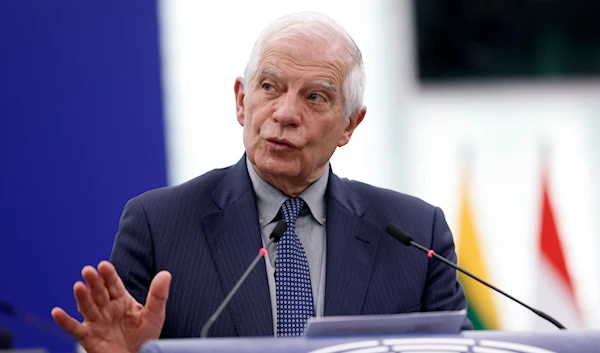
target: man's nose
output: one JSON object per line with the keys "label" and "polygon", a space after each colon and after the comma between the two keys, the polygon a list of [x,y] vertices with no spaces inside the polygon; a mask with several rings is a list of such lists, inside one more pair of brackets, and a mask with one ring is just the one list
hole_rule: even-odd
{"label": "man's nose", "polygon": [[274,119],[284,126],[291,125],[298,126],[301,120],[300,115],[300,105],[301,103],[297,92],[287,91],[285,95],[281,96],[276,109],[273,115]]}

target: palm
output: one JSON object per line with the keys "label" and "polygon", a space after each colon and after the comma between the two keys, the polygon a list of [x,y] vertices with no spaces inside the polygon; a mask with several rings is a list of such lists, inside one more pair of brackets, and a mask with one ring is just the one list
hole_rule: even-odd
{"label": "palm", "polygon": [[54,309],[52,314],[58,324],[79,341],[85,350],[89,353],[116,352],[137,352],[143,343],[148,340],[159,337],[164,322],[166,301],[168,296],[168,288],[170,281],[170,275],[165,272],[159,273],[151,284],[146,306],[141,306],[126,290],[113,267],[107,261],[98,265],[102,278],[90,267],[84,268],[82,274],[89,287],[78,281],[74,287],[74,292],[78,305],[78,309],[85,318],[81,324],[59,308]]}
{"label": "palm", "polygon": [[126,346],[125,351],[131,351],[140,346],[146,340],[157,337],[160,333],[160,327],[158,331],[142,320],[143,306],[130,297],[124,297],[110,302],[101,312],[101,318],[95,322],[84,320],[83,325],[89,333],[79,343],[84,347],[93,347],[100,352],[117,352]]}

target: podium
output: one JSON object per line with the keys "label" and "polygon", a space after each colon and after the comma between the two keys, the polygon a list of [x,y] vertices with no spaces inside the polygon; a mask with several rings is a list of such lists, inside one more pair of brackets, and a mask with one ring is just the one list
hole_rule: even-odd
{"label": "podium", "polygon": [[377,353],[389,352],[410,353],[455,353],[459,352],[492,353],[600,353],[600,330],[555,330],[528,332],[506,331],[460,331],[466,317],[466,310],[450,312],[435,312],[364,316],[346,316],[311,318],[308,322],[304,337],[277,338],[273,337],[218,338],[166,340],[154,340],[146,342],[141,348],[140,353],[201,353],[205,352],[224,353],[234,352],[257,353]]}
{"label": "podium", "polygon": [[164,340],[154,340],[146,342],[141,348],[140,353],[201,353],[205,352],[224,353],[234,352],[257,353],[378,353],[389,352],[412,353],[455,353],[459,352],[492,353],[600,353],[600,330],[555,330],[528,332],[506,331],[460,331],[465,319],[465,310],[452,312],[437,312],[368,316],[346,316],[313,318],[309,319],[304,337],[277,338],[273,337],[221,338]]}
{"label": "podium", "polygon": [[580,331],[558,331],[526,332],[498,331],[464,331],[458,334],[391,335],[381,336],[321,337],[280,338],[268,337],[244,338],[215,338],[201,339],[155,340],[144,343],[140,353],[193,353],[210,352],[281,353],[285,352],[294,353],[377,353],[381,352],[424,353],[450,353],[463,352],[488,353],[600,353],[600,330],[582,330]]}

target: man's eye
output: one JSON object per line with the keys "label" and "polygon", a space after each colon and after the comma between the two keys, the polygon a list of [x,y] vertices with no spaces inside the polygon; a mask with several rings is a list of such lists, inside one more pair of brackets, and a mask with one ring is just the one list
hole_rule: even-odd
{"label": "man's eye", "polygon": [[271,91],[274,90],[274,86],[268,83],[263,83],[262,86],[263,89],[267,91]]}
{"label": "man's eye", "polygon": [[325,101],[325,98],[322,96],[316,93],[311,93],[308,98],[313,101],[317,102],[321,102]]}

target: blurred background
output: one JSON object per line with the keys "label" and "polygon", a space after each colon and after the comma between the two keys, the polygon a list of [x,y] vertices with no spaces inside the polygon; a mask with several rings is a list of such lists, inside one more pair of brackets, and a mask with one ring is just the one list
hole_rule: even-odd
{"label": "blurred background", "polygon": [[[150,189],[183,182],[209,170],[234,164],[242,155],[241,128],[235,119],[233,80],[242,74],[255,38],[268,23],[281,15],[306,10],[321,11],[339,20],[362,49],[368,80],[365,101],[369,112],[348,146],[338,149],[331,164],[338,175],[415,195],[443,209],[456,239],[459,263],[525,302],[554,315],[569,328],[600,328],[600,230],[600,71],[600,24],[594,16],[600,12],[600,2],[578,0],[363,0],[286,2],[261,0],[208,2],[191,0],[81,2],[76,0],[1,0],[0,7],[0,150],[2,165],[0,176],[0,331],[11,334],[13,347],[42,347],[51,352],[74,352],[76,343],[54,326],[49,312],[55,305],[77,314],[71,289],[83,266],[108,258],[123,206],[128,199]],[[478,328],[513,330],[553,329],[522,307],[463,278],[472,318]]]}

